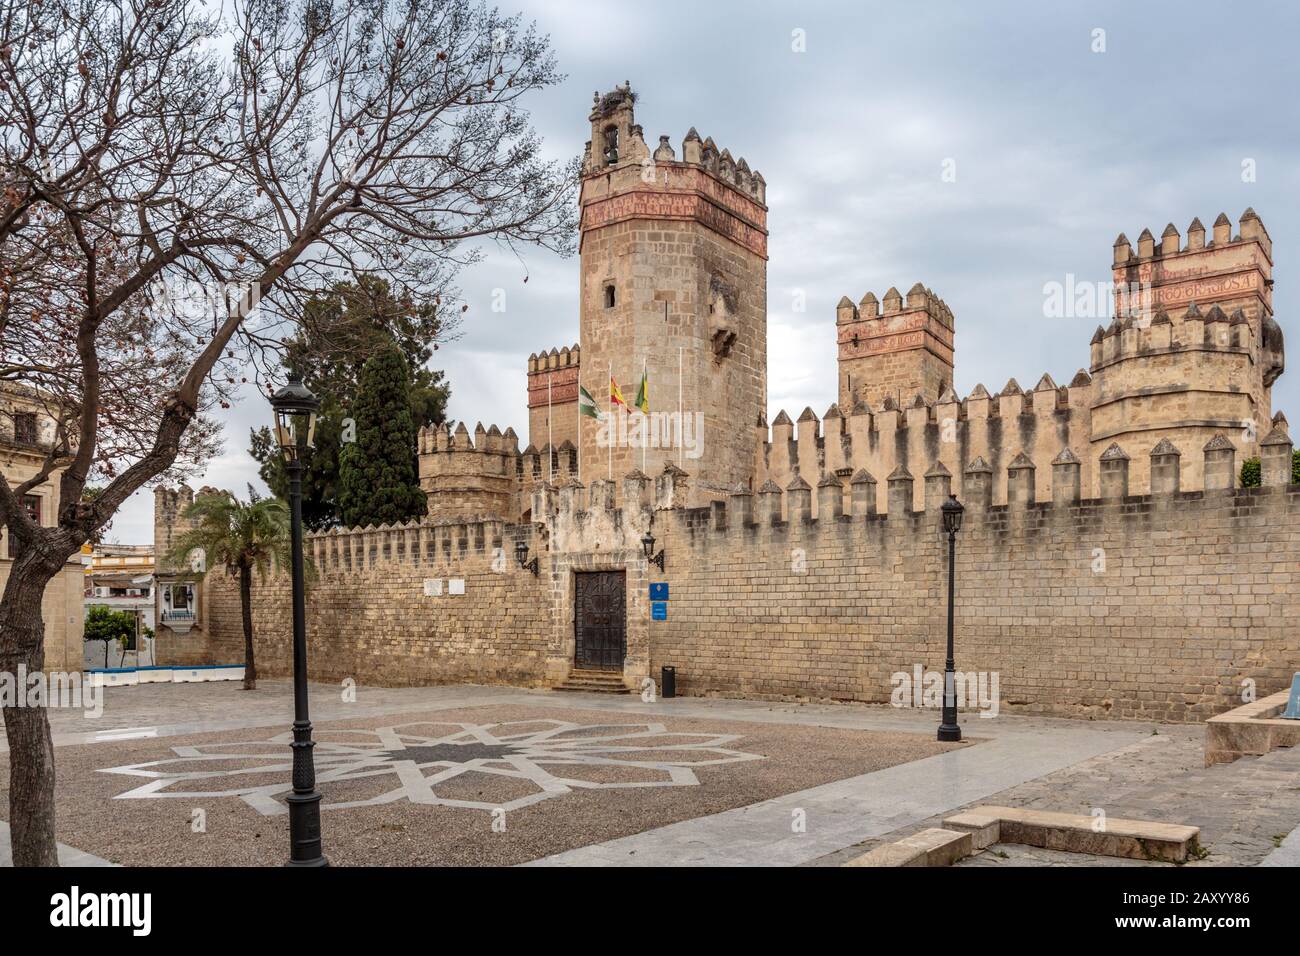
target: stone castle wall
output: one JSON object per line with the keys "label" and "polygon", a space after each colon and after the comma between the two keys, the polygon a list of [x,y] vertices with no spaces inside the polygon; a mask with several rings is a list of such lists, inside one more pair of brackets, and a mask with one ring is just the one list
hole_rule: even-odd
{"label": "stone castle wall", "polygon": [[[954,390],[956,320],[952,309],[926,285],[839,300],[825,339],[837,349],[838,373],[832,404],[820,421],[810,407],[794,423],[784,411],[767,418],[766,266],[768,251],[766,184],[761,174],[691,128],[676,153],[666,134],[652,148],[634,117],[635,93],[625,84],[594,100],[582,167],[579,344],[528,356],[529,447],[513,462],[496,457],[463,430],[421,441],[421,472],[432,516],[524,519],[534,482],[611,479],[635,469],[657,474],[669,462],[690,472],[694,506],[721,499],[736,488],[850,477],[863,469],[880,483],[900,469],[918,477],[935,462],[957,477],[976,459],[992,468],[994,503],[1005,503],[1008,467],[1022,457],[1043,463],[1066,450],[1080,459],[1083,496],[1098,495],[1097,458],[1113,443],[1145,452],[1166,439],[1187,455],[1186,480],[1201,482],[1199,452],[1216,434],[1230,435],[1242,457],[1253,456],[1272,423],[1271,386],[1284,367],[1283,335],[1272,314],[1272,244],[1261,218],[1248,207],[1235,224],[1221,213],[1209,231],[1195,218],[1183,234],[1170,222],[1158,238],[1145,228],[1134,243],[1121,234],[1112,247],[1111,290],[1084,283],[1087,299],[1060,303],[1075,314],[1116,316],[1091,337],[1087,362],[1064,385],[1044,373],[1028,392],[1013,379],[995,395],[979,384],[963,399]],[[649,375],[651,417],[682,410],[703,432],[683,438],[683,422],[650,422],[659,444],[621,426],[612,443],[604,426],[577,415],[577,391],[584,382],[601,411],[608,410],[611,375],[631,404],[643,370]],[[1135,494],[1150,490],[1146,453],[1133,457],[1130,479]]]}
{"label": "stone castle wall", "polygon": [[578,344],[562,348],[530,354],[527,365],[528,440],[530,446],[541,448],[549,444],[557,448],[566,442],[576,448],[579,438],[578,407],[578,393],[581,368],[581,353]]}
{"label": "stone castle wall", "polygon": [[[1063,715],[1196,720],[1235,705],[1251,681],[1261,694],[1285,687],[1300,658],[1296,634],[1300,488],[1289,487],[1291,443],[1284,416],[1272,416],[1270,387],[1284,367],[1282,332],[1272,316],[1272,242],[1254,210],[1212,224],[1116,240],[1112,259],[1115,319],[1092,336],[1087,363],[1063,386],[1045,373],[1028,392],[1013,379],[995,395],[979,384],[963,399],[953,389],[956,320],[948,305],[922,284],[836,305],[837,399],[820,419],[809,407],[794,421],[783,411],[766,425],[766,185],[761,174],[691,129],[677,155],[664,135],[652,151],[633,115],[634,94],[626,84],[595,100],[581,183],[580,344],[528,357],[529,445],[521,452],[513,429],[422,429],[419,440],[421,483],[429,498],[429,518],[403,526],[336,531],[308,538],[320,577],[308,602],[313,677],[386,684],[468,681],[556,685],[573,671],[577,573],[624,571],[628,623],[623,678],[630,689],[672,664],[682,692],[888,701],[894,672],[943,666],[945,552],[937,508],[951,491],[968,507],[959,553],[958,666],[967,671],[998,671],[1003,707]],[[700,455],[620,441],[611,455],[594,421],[576,416],[580,384],[607,410],[611,374],[631,405],[643,368],[649,373],[651,411],[703,414]],[[195,654],[229,655],[240,646],[235,582],[208,575]],[[262,672],[288,674],[288,591],[282,575],[254,594]],[[667,621],[651,621],[647,584],[664,580],[672,591]],[[1237,489],[1240,459],[1261,456],[1264,488]],[[647,532],[668,557],[659,575],[641,550]],[[522,536],[540,573],[521,568],[513,550]]]}
{"label": "stone castle wall", "polygon": [[[794,423],[783,410],[770,426],[759,425],[754,489],[771,480],[784,489],[797,477],[816,487],[824,478],[837,476],[845,484],[861,471],[874,480],[877,510],[884,510],[885,480],[901,468],[917,480],[912,506],[922,508],[923,496],[919,482],[936,463],[956,478],[954,490],[962,494],[962,476],[970,463],[980,459],[992,469],[994,503],[1003,504],[1007,501],[1007,468],[1021,453],[1036,462],[1048,463],[1064,449],[1075,449],[1082,465],[1083,494],[1096,495],[1095,468],[1089,450],[1088,406],[1092,384],[1084,372],[1068,387],[1059,387],[1046,375],[1027,393],[1013,380],[993,397],[981,385],[960,402],[949,388],[936,403],[917,402],[901,410],[890,397],[874,411],[860,402],[848,415],[833,404],[821,419],[808,407]],[[1051,498],[1046,486],[1036,492],[1042,501]]]}
{"label": "stone castle wall", "polygon": [[[307,592],[310,677],[335,683],[350,677],[362,683],[395,686],[463,682],[534,686],[543,682],[549,625],[546,583],[518,570],[507,531],[528,536],[528,529],[493,522],[471,522],[463,524],[416,524],[400,527],[308,535],[307,549],[317,573]],[[287,574],[277,574],[266,583],[254,583],[255,654],[260,677],[289,677],[292,673],[291,593]],[[211,576],[206,584],[211,639],[227,648],[243,648],[237,582],[222,576]],[[438,580],[441,594],[425,595],[424,581]],[[452,579],[464,581],[464,594],[449,594]]]}
{"label": "stone castle wall", "polygon": [[[697,505],[742,485],[752,490],[771,479],[783,488],[798,476],[814,485],[830,474],[845,479],[863,469],[881,482],[900,467],[919,477],[935,461],[959,477],[968,463],[982,458],[994,471],[994,503],[1006,503],[1006,467],[1020,456],[1046,462],[1066,448],[1079,457],[1084,497],[1099,494],[1094,461],[1111,443],[1147,451],[1167,438],[1184,453],[1198,453],[1216,434],[1231,434],[1242,458],[1258,455],[1258,439],[1271,428],[1271,387],[1285,365],[1281,331],[1272,316],[1271,242],[1257,214],[1247,209],[1234,236],[1226,215],[1216,219],[1212,239],[1195,219],[1184,241],[1171,224],[1158,244],[1145,229],[1135,250],[1122,235],[1115,248],[1116,318],[1093,334],[1086,364],[1063,386],[1045,373],[1028,392],[1013,379],[994,395],[980,384],[962,399],[951,388],[954,317],[945,303],[918,282],[905,297],[891,288],[881,303],[869,292],[857,306],[842,298],[836,313],[840,400],[819,419],[810,407],[794,422],[783,410],[767,425],[731,427],[742,418],[731,414],[706,420],[703,460],[679,462],[693,473]],[[609,274],[614,260],[632,262],[641,248],[707,263],[706,251],[671,244],[673,223],[622,222],[626,234],[601,230],[587,234],[584,257],[594,270],[585,280]],[[576,473],[576,449],[565,439],[550,449],[531,445],[516,468],[513,507],[478,511],[516,520],[526,512],[527,491],[539,476],[556,482]],[[531,404],[546,376],[566,374],[576,395],[577,347],[529,357]],[[640,354],[639,317],[631,314],[617,322],[604,319],[583,333],[610,338],[602,353]],[[597,477],[608,468],[605,451],[595,444],[596,423],[583,420],[584,455],[597,455],[581,477]],[[448,516],[468,514],[460,487],[430,498],[431,512]],[[700,395],[727,391],[708,376],[692,382],[687,375],[685,408],[699,407]],[[675,369],[651,368],[652,406],[665,409],[664,381],[672,383]],[[609,474],[618,475],[643,464],[637,448],[618,448]],[[1147,457],[1136,455],[1129,478],[1136,494],[1150,489]],[[591,390],[603,408],[606,371],[590,370]],[[760,284],[762,259],[740,256],[732,268],[754,267],[751,285]],[[1194,485],[1201,481],[1199,454],[1189,454],[1184,478]],[[638,370],[616,368],[630,401]],[[673,454],[651,451],[645,469],[656,472]],[[478,457],[461,464],[493,473]],[[684,234],[721,244],[709,231]],[[693,290],[685,302],[697,303],[708,290]],[[712,273],[704,267],[688,271],[698,278]],[[668,310],[665,335],[678,312]],[[737,466],[753,449],[752,465]]]}
{"label": "stone castle wall", "polygon": [[[617,491],[611,482],[543,484],[533,493],[530,511],[545,519],[535,526],[483,521],[338,531],[309,537],[308,549],[321,575],[308,597],[312,676],[391,685],[459,681],[555,684],[573,665],[573,573],[599,569],[627,571],[628,651],[623,675],[629,687],[673,664],[681,693],[811,697],[887,702],[893,673],[943,666],[946,556],[937,508],[956,484],[940,469],[886,480],[882,498],[865,472],[845,484],[830,475],[815,489],[798,477],[784,490],[772,482],[703,508],[688,508],[690,478],[670,468],[653,483],[633,472]],[[1263,442],[1265,487],[1234,489],[1235,449],[1223,436],[1201,453],[1205,486],[1191,489],[1181,478],[1183,456],[1165,442],[1148,455],[1155,491],[1146,495],[1129,494],[1130,456],[1116,445],[1095,463],[1100,494],[1081,498],[1082,464],[1074,455],[1008,465],[1009,505],[994,504],[992,469],[975,463],[963,475],[967,512],[958,540],[957,657],[961,671],[998,671],[1003,708],[1071,716],[1198,720],[1236,705],[1249,680],[1261,695],[1283,689],[1300,659],[1300,542],[1300,486],[1288,486],[1291,440],[1281,425]],[[288,584],[282,576],[255,588],[259,667],[265,675],[289,673]],[[213,639],[233,643],[240,632],[235,582],[212,575],[208,608]],[[659,579],[670,586],[668,621],[651,621],[645,585]],[[638,542],[647,529],[667,555],[666,574],[648,566]],[[521,534],[541,567],[537,578],[514,560],[514,542]],[[447,594],[450,578],[465,580],[464,595]],[[425,595],[428,580],[441,581],[442,596]],[[919,485],[924,509],[913,506]]]}
{"label": "stone castle wall", "polygon": [[[1198,720],[1240,704],[1248,680],[1263,694],[1284,689],[1300,657],[1298,578],[1300,487],[1198,491],[1077,500],[1078,464],[1055,466],[1049,486],[1060,500],[990,505],[989,485],[981,481],[969,490],[964,525],[958,537],[956,643],[959,671],[998,672],[1003,710],[1072,716]],[[671,584],[670,623],[653,626],[651,673],[667,663],[676,667],[679,693],[757,696],[821,696],[888,703],[893,673],[943,668],[946,618],[946,542],[937,508],[950,480],[937,475],[925,484],[926,509],[908,513],[912,480],[888,482],[889,513],[869,514],[864,500],[845,516],[836,513],[840,490],[831,485],[732,497],[724,509],[673,514],[665,539]],[[823,497],[822,516],[812,518],[812,499]]]}

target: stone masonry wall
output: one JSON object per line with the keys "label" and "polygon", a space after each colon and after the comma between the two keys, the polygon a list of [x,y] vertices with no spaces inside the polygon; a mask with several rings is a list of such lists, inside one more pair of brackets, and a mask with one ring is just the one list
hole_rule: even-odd
{"label": "stone masonry wall", "polygon": [[[918,402],[900,409],[892,398],[874,410],[859,402],[851,411],[832,405],[821,419],[807,407],[795,422],[781,410],[769,429],[760,423],[753,490],[770,479],[783,489],[797,476],[815,487],[824,477],[837,475],[846,486],[850,477],[863,470],[876,481],[877,507],[884,511],[885,479],[901,467],[916,479],[913,507],[923,508],[921,478],[936,461],[950,472],[959,488],[966,465],[979,458],[993,470],[993,502],[1006,504],[1008,467],[1021,453],[1045,466],[1065,447],[1079,450],[1083,497],[1097,495],[1095,468],[1090,454],[1089,404],[1092,383],[1082,370],[1068,387],[1058,387],[1049,374],[1043,376],[1032,390],[1024,391],[1013,378],[999,394],[991,396],[981,384],[963,401],[948,388],[937,402]],[[1049,488],[1044,483],[1036,489],[1040,500],[1050,499]]]}
{"label": "stone masonry wall", "polygon": [[[567,677],[573,661],[573,573],[585,570],[626,570],[628,636],[623,678],[630,689],[672,664],[680,693],[889,701],[895,672],[943,668],[947,551],[938,508],[955,486],[953,477],[933,466],[920,481],[899,473],[886,481],[881,509],[873,482],[862,471],[846,485],[829,475],[814,489],[798,477],[784,490],[772,482],[702,508],[687,508],[690,478],[670,466],[653,482],[634,471],[617,492],[614,482],[543,484],[532,493],[533,526],[484,521],[333,532],[309,537],[309,550],[321,574],[308,597],[312,677],[389,685],[463,681],[553,685]],[[1285,688],[1300,661],[1300,486],[1288,486],[1292,442],[1281,424],[1261,442],[1263,488],[1232,488],[1237,462],[1231,440],[1219,435],[1197,454],[1164,441],[1146,456],[1153,493],[1129,495],[1130,455],[1115,445],[1094,463],[1101,494],[1081,499],[1082,461],[1070,454],[1043,465],[1024,457],[1006,465],[1009,505],[994,505],[992,469],[973,462],[961,477],[965,520],[957,542],[957,663],[963,672],[998,672],[1002,708],[1070,716],[1197,720],[1236,706],[1251,683],[1259,696]],[[259,665],[264,675],[289,673],[288,587],[282,576],[255,591]],[[213,638],[231,640],[239,628],[234,583],[212,578],[208,617]],[[660,579],[671,586],[667,621],[651,621],[645,586]],[[666,574],[649,567],[638,544],[648,530],[666,554]],[[518,567],[513,544],[520,534],[541,566],[538,577]],[[1201,458],[1202,488],[1181,481],[1181,460],[1194,454]],[[450,596],[444,588],[450,576],[465,578],[465,595]],[[426,579],[442,580],[443,596],[424,596]],[[913,509],[914,485],[920,485],[923,510]]]}
{"label": "stone masonry wall", "polygon": [[[464,524],[422,525],[309,535],[307,549],[318,572],[307,593],[310,678],[334,683],[350,677],[360,683],[394,686],[461,682],[535,685],[542,682],[548,627],[545,583],[516,567],[512,539],[503,537],[505,526],[495,522],[472,522]],[[289,677],[292,672],[291,593],[287,576],[279,573],[263,584],[255,580],[253,597],[256,663],[260,677]],[[236,659],[243,659],[238,584],[222,575],[212,575],[208,583],[208,617],[214,641],[241,648]],[[440,581],[441,595],[425,595],[425,580]],[[464,580],[464,595],[449,594],[450,579]]]}
{"label": "stone masonry wall", "polygon": [[[1002,709],[1073,716],[1198,720],[1238,705],[1247,679],[1255,681],[1260,695],[1285,688],[1300,659],[1299,528],[1300,486],[988,507],[968,506],[957,549],[956,659],[959,672],[998,672]],[[746,496],[734,497],[722,515],[696,510],[675,515],[665,539],[671,586],[668,622],[652,624],[650,673],[673,664],[679,693],[769,697],[816,696],[884,703],[891,699],[891,673],[944,668],[946,616],[946,540],[934,502],[923,512],[809,517],[807,491],[755,495],[754,523],[743,522]],[[791,520],[776,520],[783,498],[796,501]],[[897,481],[890,492],[906,500],[910,482]]]}

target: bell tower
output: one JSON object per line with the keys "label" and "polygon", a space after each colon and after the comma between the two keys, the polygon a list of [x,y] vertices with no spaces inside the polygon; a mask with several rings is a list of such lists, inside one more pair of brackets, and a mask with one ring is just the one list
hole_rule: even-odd
{"label": "bell tower", "polygon": [[[618,410],[612,426],[581,418],[581,481],[621,477],[642,466],[653,477],[669,462],[686,470],[694,501],[704,501],[750,479],[756,450],[756,428],[766,406],[766,274],[767,244],[765,183],[761,175],[691,129],[683,140],[680,159],[664,135],[652,153],[634,116],[635,94],[627,83],[594,98],[581,185],[581,381],[603,413],[609,411],[610,375],[618,382],[632,415]],[[650,415],[644,420],[633,406],[644,368],[648,381]]]}

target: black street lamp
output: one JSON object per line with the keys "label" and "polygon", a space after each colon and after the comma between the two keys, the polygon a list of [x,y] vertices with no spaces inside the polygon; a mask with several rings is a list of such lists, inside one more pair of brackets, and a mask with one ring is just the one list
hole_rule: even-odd
{"label": "black street lamp", "polygon": [[962,523],[964,508],[958,501],[955,494],[951,494],[941,507],[944,531],[948,533],[948,597],[947,652],[942,719],[937,736],[938,741],[961,741],[961,730],[957,722],[957,712],[954,651],[954,598],[955,576],[955,540]]}
{"label": "black street lamp", "polygon": [[306,453],[312,448],[319,400],[303,383],[298,373],[291,373],[287,384],[269,398],[275,414],[276,435],[290,481],[292,585],[293,604],[294,720],[293,724],[292,767],[293,793],[288,797],[291,844],[290,866],[329,866],[322,852],[320,817],[321,794],[316,791],[311,723],[308,712],[307,655],[305,632],[305,601],[302,518],[302,475]]}
{"label": "black street lamp", "polygon": [[528,561],[529,546],[522,538],[518,538],[515,544],[515,556],[520,567],[531,572],[536,577],[539,573],[539,562],[537,556]]}
{"label": "black street lamp", "polygon": [[657,565],[662,573],[665,569],[665,552],[661,549],[656,555],[654,552],[655,538],[648,529],[641,540],[644,553],[648,563]]}

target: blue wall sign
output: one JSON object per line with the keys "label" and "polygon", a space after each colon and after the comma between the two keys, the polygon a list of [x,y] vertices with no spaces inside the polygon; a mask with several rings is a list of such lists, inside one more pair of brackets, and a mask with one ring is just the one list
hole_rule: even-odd
{"label": "blue wall sign", "polygon": [[659,582],[649,584],[649,596],[652,601],[667,601],[669,598],[669,586],[667,582]]}
{"label": "blue wall sign", "polygon": [[666,601],[653,601],[651,605],[652,616],[652,620],[659,621],[667,621],[667,608],[668,606]]}
{"label": "blue wall sign", "polygon": [[1300,719],[1300,673],[1294,674],[1292,683],[1289,694],[1287,707],[1281,716],[1288,719]]}

